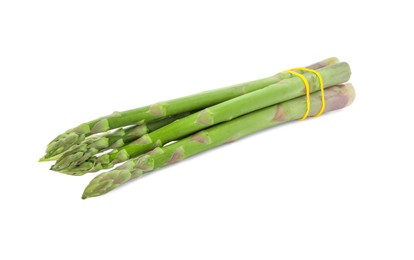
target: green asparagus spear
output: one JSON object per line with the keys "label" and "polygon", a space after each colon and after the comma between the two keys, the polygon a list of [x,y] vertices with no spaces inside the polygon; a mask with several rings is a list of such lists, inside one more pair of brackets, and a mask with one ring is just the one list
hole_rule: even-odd
{"label": "green asparagus spear", "polygon": [[[206,129],[170,145],[163,147],[158,147],[149,152],[127,162],[113,170],[100,174],[93,179],[86,188],[82,196],[83,199],[102,195],[118,187],[131,179],[137,178],[149,172],[182,160],[207,150],[238,139],[269,127],[300,118],[305,112],[305,97],[300,97],[282,103],[253,112],[227,122]],[[331,87],[325,90],[326,103],[325,112],[336,110],[350,105],[354,99],[355,93],[352,84],[347,84]],[[311,94],[311,108],[310,115],[316,114],[319,110],[321,106],[321,99],[320,90],[318,92]]]}
{"label": "green asparagus spear", "polygon": [[91,136],[79,144],[73,147],[62,155],[51,168],[51,170],[57,171],[65,169],[65,168],[78,166],[94,155],[101,153],[109,149],[113,149],[121,147],[142,136],[147,133],[151,132],[164,126],[180,118],[190,115],[192,112],[186,112],[177,115],[171,116],[139,125],[126,128],[125,129],[121,128],[113,132],[102,135],[97,135]]}
{"label": "green asparagus spear", "polygon": [[[118,149],[111,153],[102,155],[98,157],[92,157],[78,167],[64,169],[62,172],[79,175],[90,172],[111,168],[116,164],[137,156],[156,147],[161,146],[171,141],[177,140],[183,137],[213,125],[230,120],[237,117],[262,108],[269,106],[304,95],[305,90],[303,81],[299,78],[288,73],[282,73],[286,79],[264,88],[201,110],[201,111],[176,121],[151,133],[147,134],[125,146]],[[322,75],[325,87],[331,86],[345,82],[350,78],[351,71],[348,63],[339,63],[320,69],[317,71]],[[320,90],[319,82],[315,74],[311,73],[302,74],[309,80],[311,93]]]}
{"label": "green asparagus spear", "polygon": [[[284,78],[287,74],[277,74],[277,75],[228,87],[205,92],[168,101],[161,102],[148,106],[121,112],[115,112],[111,115],[99,118],[80,125],[61,134],[49,143],[44,156],[38,161],[46,161],[58,159],[58,155],[70,149],[74,145],[81,143],[87,136],[130,125],[146,123],[146,122],[168,116],[190,111],[202,109],[250,92],[257,90],[274,83],[278,82]],[[330,58],[314,64],[308,68],[316,69],[337,63],[338,59],[334,58]]]}

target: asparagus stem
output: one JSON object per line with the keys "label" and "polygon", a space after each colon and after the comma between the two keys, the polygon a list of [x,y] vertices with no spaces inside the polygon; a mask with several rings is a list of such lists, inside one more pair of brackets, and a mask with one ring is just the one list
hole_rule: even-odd
{"label": "asparagus stem", "polygon": [[[145,135],[129,144],[115,150],[111,153],[102,155],[98,157],[92,157],[78,167],[65,169],[65,171],[74,174],[81,174],[111,168],[116,164],[137,156],[152,149],[163,145],[171,141],[177,140],[183,137],[213,125],[230,120],[237,117],[265,107],[269,106],[304,95],[305,90],[303,81],[299,78],[288,73],[281,73],[285,79],[279,82],[264,88],[229,100],[207,108],[176,121],[151,133]],[[327,87],[346,82],[350,77],[351,72],[348,63],[339,63],[317,70],[323,78],[324,86]],[[313,92],[320,90],[319,81],[313,73],[304,73],[304,75],[310,83],[310,91]]]}
{"label": "asparagus stem", "polygon": [[[39,161],[55,160],[59,154],[61,154],[68,150],[74,145],[81,143],[87,136],[130,125],[140,124],[164,117],[190,111],[202,109],[262,88],[280,81],[288,76],[283,73],[277,75],[261,79],[201,93],[172,100],[161,102],[148,106],[121,112],[114,112],[113,114],[90,121],[82,124],[61,134],[49,143],[44,156]],[[334,58],[330,58],[308,66],[312,69],[316,69],[337,63],[338,59]]]}
{"label": "asparagus stem", "polygon": [[[83,199],[102,195],[116,188],[130,180],[152,171],[187,158],[207,150],[238,139],[269,127],[300,118],[305,113],[305,98],[304,96],[253,112],[227,122],[206,129],[170,145],[163,147],[157,147],[150,152],[142,155],[125,163],[113,170],[100,174],[93,179],[86,188],[82,196]],[[352,85],[350,83],[327,88],[325,91],[325,97],[326,103],[325,112],[336,110],[348,106],[353,102],[355,95]],[[311,108],[310,115],[315,115],[319,110],[321,106],[321,96],[319,90],[318,92],[311,94]]]}
{"label": "asparagus stem", "polygon": [[51,168],[51,170],[64,172],[64,169],[78,166],[83,163],[91,157],[99,153],[105,152],[109,149],[113,149],[121,147],[146,134],[162,127],[180,118],[190,115],[192,112],[186,112],[177,115],[171,116],[139,125],[133,126],[126,128],[121,128],[113,132],[102,135],[91,136],[79,144],[73,147],[62,155]]}

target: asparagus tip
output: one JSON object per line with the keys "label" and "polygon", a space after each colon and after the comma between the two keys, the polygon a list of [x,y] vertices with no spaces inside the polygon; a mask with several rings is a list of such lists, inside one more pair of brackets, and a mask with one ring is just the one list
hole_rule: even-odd
{"label": "asparagus tip", "polygon": [[47,157],[46,155],[42,157],[38,160],[38,162],[42,162],[55,161],[59,159],[62,155],[63,154],[58,154],[60,155],[56,155],[51,157]]}
{"label": "asparagus tip", "polygon": [[42,157],[38,160],[38,162],[42,162],[53,161],[55,160],[55,157],[51,157],[49,158],[44,156]]}

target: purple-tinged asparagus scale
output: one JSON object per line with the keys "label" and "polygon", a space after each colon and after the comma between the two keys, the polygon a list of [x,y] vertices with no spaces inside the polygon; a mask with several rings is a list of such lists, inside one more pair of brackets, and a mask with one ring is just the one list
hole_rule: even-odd
{"label": "purple-tinged asparagus scale", "polygon": [[[202,152],[233,141],[264,129],[290,121],[298,119],[305,113],[305,105],[306,101],[304,96],[258,110],[229,121],[210,127],[170,145],[162,147],[158,147],[149,152],[127,162],[118,167],[113,170],[100,174],[91,181],[84,191],[82,198],[94,197],[102,195],[133,179],[137,178],[149,172],[180,161]],[[343,108],[351,104],[355,97],[355,91],[351,84],[347,83],[331,87],[325,90],[325,98],[326,102],[325,113],[331,111]],[[310,115],[315,115],[319,110],[321,106],[321,95],[319,91],[311,94],[311,108]]]}

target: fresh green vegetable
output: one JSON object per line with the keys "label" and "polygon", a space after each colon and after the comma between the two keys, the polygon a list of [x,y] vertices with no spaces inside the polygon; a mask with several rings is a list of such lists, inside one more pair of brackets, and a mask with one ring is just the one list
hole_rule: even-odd
{"label": "fresh green vegetable", "polygon": [[[303,96],[279,104],[246,114],[230,121],[213,126],[165,147],[158,147],[149,152],[127,162],[113,170],[100,174],[91,181],[84,191],[82,197],[83,199],[102,195],[118,187],[131,179],[137,178],[147,173],[165,166],[182,160],[207,150],[243,137],[269,127],[300,118],[305,112],[305,97]],[[327,88],[325,91],[325,97],[326,103],[325,112],[336,110],[350,105],[354,99],[355,93],[351,84],[346,84]],[[311,108],[310,115],[316,114],[319,110],[321,106],[321,99],[320,90],[318,92],[311,94]],[[329,86],[333,80],[324,71],[323,76]],[[344,68],[347,67],[343,64],[336,68],[345,75],[349,75]],[[296,84],[280,83],[293,88]],[[256,100],[257,103],[265,102],[262,100]]]}
{"label": "fresh green vegetable", "polygon": [[[262,88],[280,81],[289,76],[286,72],[273,76],[224,88],[208,91],[193,95],[172,100],[156,103],[152,105],[122,112],[115,112],[108,116],[103,117],[84,123],[61,134],[49,143],[45,154],[39,161],[56,160],[63,153],[68,150],[73,146],[82,142],[87,136],[130,125],[147,123],[153,120],[190,111],[199,110],[222,102]],[[309,68],[316,69],[339,62],[336,58],[330,58],[309,66]]]}
{"label": "fresh green vegetable", "polygon": [[[266,107],[304,95],[304,84],[301,79],[288,73],[280,73],[280,77],[284,78],[284,80],[255,91],[226,101],[204,109],[187,117],[177,120],[168,125],[143,136],[127,145],[120,148],[111,153],[102,155],[97,157],[92,157],[77,167],[60,170],[63,172],[78,175],[103,169],[111,168],[116,164],[135,157],[156,147],[160,147],[167,143],[181,138],[216,124],[221,123],[262,108]],[[348,64],[343,62],[319,69],[317,70],[323,78],[324,86],[328,87],[345,82],[350,78],[351,72]],[[319,81],[313,73],[304,73],[304,75],[310,83],[310,91],[314,92],[320,89]]]}

